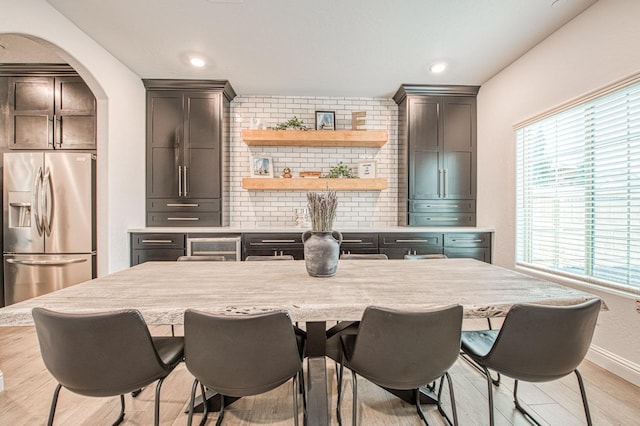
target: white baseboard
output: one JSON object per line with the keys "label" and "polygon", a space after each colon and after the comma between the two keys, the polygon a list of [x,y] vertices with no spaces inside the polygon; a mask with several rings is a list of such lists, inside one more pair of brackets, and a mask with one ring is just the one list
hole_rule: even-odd
{"label": "white baseboard", "polygon": [[637,386],[640,386],[640,365],[639,365],[606,350],[595,345],[592,345],[586,357],[590,361]]}

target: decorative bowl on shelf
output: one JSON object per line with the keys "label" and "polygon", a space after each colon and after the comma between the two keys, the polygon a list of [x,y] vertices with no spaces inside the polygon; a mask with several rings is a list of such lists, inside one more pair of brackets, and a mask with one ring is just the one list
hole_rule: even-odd
{"label": "decorative bowl on shelf", "polygon": [[302,171],[298,173],[301,178],[318,178],[320,177],[322,173],[318,171]]}

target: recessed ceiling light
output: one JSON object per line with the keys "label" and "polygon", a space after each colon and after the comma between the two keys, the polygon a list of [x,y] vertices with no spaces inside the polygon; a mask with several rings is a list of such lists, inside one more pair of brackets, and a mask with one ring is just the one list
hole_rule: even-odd
{"label": "recessed ceiling light", "polygon": [[446,70],[447,66],[447,64],[443,62],[439,62],[431,65],[429,69],[431,73],[441,73]]}
{"label": "recessed ceiling light", "polygon": [[198,67],[200,68],[205,66],[205,60],[199,57],[192,57],[190,60],[191,65],[195,66],[193,67]]}

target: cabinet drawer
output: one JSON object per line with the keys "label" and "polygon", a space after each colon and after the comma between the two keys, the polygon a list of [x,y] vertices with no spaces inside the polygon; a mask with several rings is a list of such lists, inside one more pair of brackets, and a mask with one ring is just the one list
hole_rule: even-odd
{"label": "cabinet drawer", "polygon": [[409,213],[415,213],[450,212],[453,213],[471,213],[475,212],[475,200],[446,200],[409,200]]}
{"label": "cabinet drawer", "polygon": [[221,213],[219,212],[210,213],[168,212],[147,212],[147,226],[171,226],[192,227],[221,226]]}
{"label": "cabinet drawer", "polygon": [[447,257],[452,258],[471,258],[479,260],[487,263],[491,263],[491,253],[490,248],[468,248],[448,247],[444,247],[444,253]]}
{"label": "cabinet drawer", "polygon": [[147,199],[147,212],[217,212],[221,210],[221,204],[220,199]]}
{"label": "cabinet drawer", "polygon": [[380,248],[379,253],[387,255],[389,259],[404,259],[404,255],[414,255],[437,254],[442,254],[443,250],[441,246],[424,246],[412,248],[413,247],[391,248]]}
{"label": "cabinet drawer", "polygon": [[268,256],[289,255],[293,256],[295,260],[302,260],[304,257],[304,250],[302,246],[299,248],[275,247],[265,248],[267,247],[259,248],[253,248],[249,249],[245,247],[244,260],[248,256]]}
{"label": "cabinet drawer", "polygon": [[373,249],[374,254],[378,246],[378,233],[342,233],[343,239],[341,245],[341,250],[348,249],[352,250],[355,249],[359,250],[364,249]]}
{"label": "cabinet drawer", "polygon": [[176,261],[181,256],[185,255],[185,249],[171,248],[162,249],[158,248],[159,249],[136,249],[132,250],[131,259],[131,267],[148,261]]}
{"label": "cabinet drawer", "polygon": [[444,236],[444,243],[445,247],[483,247],[490,248],[491,244],[491,233],[446,233]]}
{"label": "cabinet drawer", "polygon": [[475,226],[475,213],[409,213],[409,226]]}
{"label": "cabinet drawer", "polygon": [[132,249],[168,248],[177,248],[184,249],[185,245],[185,234],[167,233],[140,233],[138,234],[132,234]]}
{"label": "cabinet drawer", "polygon": [[387,247],[391,248],[396,247],[400,248],[403,247],[409,247],[414,248],[428,246],[433,246],[439,249],[443,246],[443,234],[437,233],[383,233],[379,235],[379,248]]}
{"label": "cabinet drawer", "polygon": [[244,245],[246,251],[250,248],[254,249],[267,248],[265,249],[273,248],[279,250],[283,248],[303,248],[302,237],[301,239],[302,232],[298,233],[291,233],[269,234],[270,233],[243,234]]}

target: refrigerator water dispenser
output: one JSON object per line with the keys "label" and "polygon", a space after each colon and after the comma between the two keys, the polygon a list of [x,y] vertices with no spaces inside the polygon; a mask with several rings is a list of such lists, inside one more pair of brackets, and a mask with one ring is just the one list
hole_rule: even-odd
{"label": "refrigerator water dispenser", "polygon": [[32,193],[29,191],[22,191],[18,192],[8,192],[9,210],[9,227],[14,228],[18,228],[23,227],[27,228],[31,227],[31,199]]}

